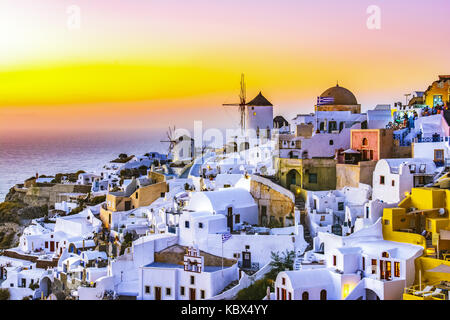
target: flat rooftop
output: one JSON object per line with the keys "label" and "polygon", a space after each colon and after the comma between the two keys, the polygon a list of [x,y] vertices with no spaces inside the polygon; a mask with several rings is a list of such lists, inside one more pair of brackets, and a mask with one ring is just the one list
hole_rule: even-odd
{"label": "flat rooftop", "polygon": [[[146,265],[145,266],[145,267],[156,268],[173,268],[184,269],[184,265],[173,264],[157,262],[153,262],[153,263]],[[204,266],[203,269],[204,272],[213,272],[220,271],[222,268],[221,266]],[[224,269],[230,268],[225,266],[223,268]]]}

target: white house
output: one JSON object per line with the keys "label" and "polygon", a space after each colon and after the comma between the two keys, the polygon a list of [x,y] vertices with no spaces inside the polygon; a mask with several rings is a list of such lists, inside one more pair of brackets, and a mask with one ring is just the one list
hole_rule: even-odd
{"label": "white house", "polygon": [[436,166],[433,160],[424,158],[404,158],[402,159],[382,159],[377,162],[373,174],[373,191],[372,198],[381,200],[388,203],[397,203],[405,198],[405,192],[410,192],[413,187],[421,187],[433,182],[433,178],[436,172]]}
{"label": "white house", "polygon": [[398,300],[402,298],[404,288],[413,284],[415,276],[414,260],[423,254],[423,247],[415,245],[383,240],[381,219],[372,226],[346,237],[342,237],[326,233],[319,233],[320,250],[314,249],[314,255],[319,256],[323,263],[323,268],[309,268],[306,263],[303,269],[296,271],[279,272],[275,284],[275,295],[277,300]]}
{"label": "white house", "polygon": [[[176,263],[165,261],[154,262],[141,267],[140,278],[141,294],[143,300],[200,300],[207,299],[216,295],[222,291],[227,285],[234,281],[238,280],[239,276],[236,262],[228,262],[226,266],[222,267],[220,263],[221,259],[217,258],[215,263],[205,263],[205,259],[198,249],[190,247],[184,257],[183,261]],[[178,248],[168,248],[173,250]]]}
{"label": "white house", "polygon": [[228,188],[217,191],[195,192],[191,193],[191,199],[185,209],[200,212],[204,211],[223,215],[227,217],[227,224],[230,230],[234,230],[238,225],[246,223],[252,225],[256,225],[258,222],[258,207],[255,201],[249,191],[241,188]]}

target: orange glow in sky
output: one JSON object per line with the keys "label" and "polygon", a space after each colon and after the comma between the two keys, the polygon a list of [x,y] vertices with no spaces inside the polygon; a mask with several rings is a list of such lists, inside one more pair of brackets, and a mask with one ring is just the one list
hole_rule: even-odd
{"label": "orange glow in sky", "polygon": [[[450,5],[447,0],[419,1],[394,0],[388,1],[304,1],[284,0],[280,1],[256,0],[239,1],[111,0],[90,1],[86,0],[2,0],[0,7],[0,130],[57,130],[122,129],[157,127],[165,128],[169,125],[190,126],[194,120],[202,119],[212,126],[238,125],[238,116],[235,110],[223,110],[222,104],[238,101],[240,73],[246,73],[247,94],[250,99],[260,91],[275,105],[275,115],[280,114],[290,120],[298,113],[312,112],[316,96],[337,83],[353,91],[364,111],[376,105],[404,101],[404,93],[424,90],[441,74],[450,74],[448,31],[448,16]],[[381,10],[381,30],[367,29],[367,7],[376,2]],[[70,29],[67,23],[72,16],[68,9],[74,3],[80,10],[79,29]]]}

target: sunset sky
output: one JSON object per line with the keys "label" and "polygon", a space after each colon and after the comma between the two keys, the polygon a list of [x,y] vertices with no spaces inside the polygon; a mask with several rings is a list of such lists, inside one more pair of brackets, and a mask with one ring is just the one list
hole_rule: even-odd
{"label": "sunset sky", "polygon": [[[240,74],[245,73],[247,81],[247,96],[252,99],[260,90],[275,106],[275,115],[281,114],[290,120],[298,113],[312,112],[316,97],[339,80],[339,84],[353,91],[364,110],[382,104],[405,100],[403,94],[424,89],[441,74],[450,74],[450,44],[448,40],[450,0],[313,0],[120,0],[1,0],[0,5],[0,131],[31,130],[83,130],[165,128],[169,125],[191,127],[194,120],[203,119],[208,127],[238,126],[237,109],[225,109],[220,105],[238,101]],[[381,30],[371,30],[365,25],[369,15],[366,11],[371,4],[381,8]],[[80,8],[80,29],[72,29],[67,26],[73,4]]]}

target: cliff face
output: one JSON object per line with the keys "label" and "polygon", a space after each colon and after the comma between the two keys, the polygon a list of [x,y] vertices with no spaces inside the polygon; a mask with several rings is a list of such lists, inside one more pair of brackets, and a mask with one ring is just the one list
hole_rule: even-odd
{"label": "cliff face", "polygon": [[26,193],[24,192],[17,192],[15,188],[16,187],[11,187],[7,195],[5,197],[5,202],[23,202],[24,197]]}

